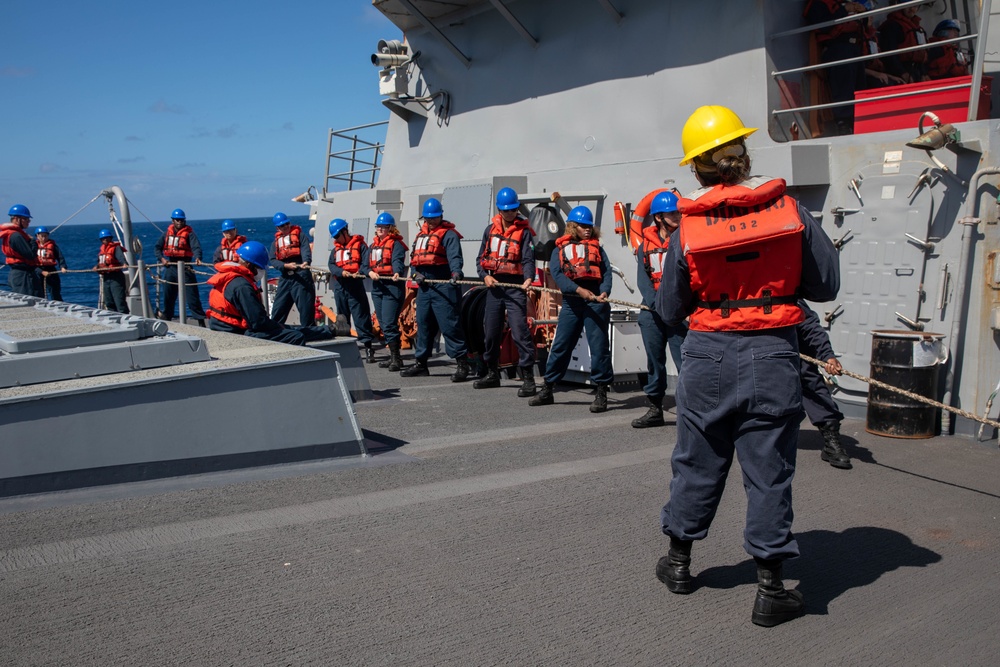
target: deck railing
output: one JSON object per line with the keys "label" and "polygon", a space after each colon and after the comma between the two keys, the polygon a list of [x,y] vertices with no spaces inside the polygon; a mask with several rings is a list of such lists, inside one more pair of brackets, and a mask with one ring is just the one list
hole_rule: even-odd
{"label": "deck railing", "polygon": [[[800,106],[771,110],[771,115],[776,117],[782,114],[789,114],[848,106],[875,101],[887,100],[963,88],[969,88],[967,120],[975,120],[977,116],[982,75],[991,5],[991,0],[983,0],[979,17],[980,32],[920,45],[789,69],[772,71],[769,75],[777,81],[789,75],[831,68],[841,65],[872,60],[883,57],[934,48],[949,44],[974,40],[976,44],[971,83],[945,85],[914,91],[906,91],[861,99]],[[906,7],[926,4],[925,0],[912,0],[887,7],[879,8],[825,22],[799,27],[771,35],[769,39],[774,40],[860,20],[870,17],[896,11]]]}
{"label": "deck railing", "polygon": [[[364,187],[366,189],[374,188],[380,168],[381,158],[385,145],[381,133],[372,129],[388,125],[388,120],[339,130],[329,130],[328,145],[323,195],[334,190],[338,184],[347,183],[347,190]],[[350,143],[350,148],[334,151],[334,139]],[[342,171],[336,170],[345,164],[348,168]]]}

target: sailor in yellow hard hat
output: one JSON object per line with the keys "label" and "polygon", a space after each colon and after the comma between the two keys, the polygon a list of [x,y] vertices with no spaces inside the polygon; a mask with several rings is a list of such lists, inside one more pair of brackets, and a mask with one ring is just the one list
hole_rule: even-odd
{"label": "sailor in yellow hard hat", "polygon": [[682,347],[683,365],[676,396],[678,419],[669,500],[661,512],[661,529],[670,539],[670,549],[657,565],[657,575],[673,593],[690,593],[695,586],[690,571],[692,541],[705,538],[717,509],[734,455],[739,456],[748,502],[744,549],[757,561],[759,584],[751,619],[757,625],[774,626],[802,613],[802,594],[784,589],[781,579],[781,563],[800,554],[792,532],[791,482],[794,475],[797,438],[802,408],[796,326],[804,317],[796,302],[799,297],[826,302],[836,297],[840,282],[837,250],[810,214],[785,192],[785,180],[751,176],[746,138],[754,132],[730,108],[706,105],[693,112],[682,130],[683,164],[691,164],[701,188],[680,201],[681,225],[671,236],[656,302],[657,312],[669,327],[689,319],[689,332]]}

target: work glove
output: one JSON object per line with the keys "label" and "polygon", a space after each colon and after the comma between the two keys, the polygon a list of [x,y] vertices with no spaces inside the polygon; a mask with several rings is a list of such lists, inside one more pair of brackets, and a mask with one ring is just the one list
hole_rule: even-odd
{"label": "work glove", "polygon": [[418,285],[422,285],[425,279],[424,275],[418,272],[413,272],[413,278],[414,282]]}
{"label": "work glove", "polygon": [[458,273],[454,273],[454,271],[451,275],[450,281],[449,281],[451,285],[457,285],[458,280],[460,279],[460,274]]}

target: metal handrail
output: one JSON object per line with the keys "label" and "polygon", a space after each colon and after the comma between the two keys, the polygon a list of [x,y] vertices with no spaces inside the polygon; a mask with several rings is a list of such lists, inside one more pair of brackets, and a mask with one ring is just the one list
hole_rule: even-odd
{"label": "metal handrail", "polygon": [[769,37],[773,40],[786,37],[844,24],[860,20],[872,16],[895,12],[909,6],[921,5],[926,4],[926,0],[913,0],[889,6],[882,8],[878,8],[828,21],[804,26],[774,34]]}
{"label": "metal handrail", "polygon": [[[384,150],[384,143],[369,141],[358,136],[355,132],[385,125],[390,121],[386,120],[339,130],[329,130],[326,164],[326,174],[324,182],[323,195],[328,194],[331,181],[348,182],[348,190],[353,190],[355,185],[363,185],[367,188],[374,188],[377,176],[380,170],[379,157]],[[346,171],[331,173],[331,167],[334,159],[350,162],[350,168]],[[333,151],[334,138],[350,141],[352,146],[346,150]],[[373,150],[371,160],[360,158],[358,154]],[[364,179],[355,177],[365,173],[370,176]],[[368,167],[363,169],[357,169],[358,165]]]}
{"label": "metal handrail", "polygon": [[771,112],[773,116],[786,113],[825,109],[858,104],[927,94],[928,93],[967,88],[971,88],[971,83],[967,83],[923,89],[867,98],[863,99],[813,105],[784,109],[776,109]]}
{"label": "metal handrail", "polygon": [[[857,100],[851,100],[783,109],[773,109],[770,115],[775,116],[782,114],[850,106],[863,103],[907,97],[950,90],[969,88],[969,95],[967,120],[971,121],[976,119],[978,107],[978,91],[981,85],[983,60],[989,19],[993,0],[981,0],[979,18],[980,32],[910,47],[785,70],[771,72],[772,78],[778,79],[787,75],[813,71],[877,59],[882,57],[935,48],[948,44],[976,40],[971,83],[927,88],[917,91],[900,92]],[[848,16],[821,23],[813,24],[770,35],[771,40],[813,31],[862,19],[868,16],[897,11],[906,7],[924,4],[923,0],[911,1]]]}
{"label": "metal handrail", "polygon": [[776,78],[791,74],[831,68],[837,66],[859,62],[878,59],[883,57],[916,51],[926,50],[948,44],[977,39],[980,35],[976,33],[949,39],[937,41],[911,47],[907,47],[878,53],[859,56],[791,69],[771,72],[771,76]]}

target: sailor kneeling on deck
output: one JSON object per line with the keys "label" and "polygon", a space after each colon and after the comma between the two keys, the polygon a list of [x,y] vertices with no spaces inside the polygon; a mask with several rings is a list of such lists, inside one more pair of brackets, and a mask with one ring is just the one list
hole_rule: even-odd
{"label": "sailor kneeling on deck", "polygon": [[217,273],[208,280],[212,290],[209,295],[209,327],[214,330],[239,334],[290,344],[303,345],[310,341],[331,339],[336,335],[326,326],[291,327],[283,325],[270,318],[263,305],[257,281],[263,275],[269,262],[268,252],[260,242],[248,241],[235,250],[238,258],[236,262],[221,262],[215,265]]}

